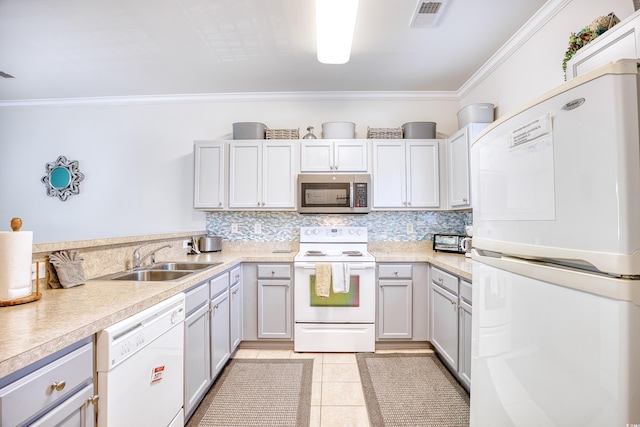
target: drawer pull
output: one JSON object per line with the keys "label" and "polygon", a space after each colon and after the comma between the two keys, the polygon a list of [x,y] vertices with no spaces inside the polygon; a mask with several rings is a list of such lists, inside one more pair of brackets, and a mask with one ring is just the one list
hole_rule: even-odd
{"label": "drawer pull", "polygon": [[439,283],[443,283],[443,278],[439,277],[438,280]]}
{"label": "drawer pull", "polygon": [[51,384],[50,389],[51,387],[51,390],[61,391],[65,388],[66,384],[66,382],[64,381],[59,381]]}

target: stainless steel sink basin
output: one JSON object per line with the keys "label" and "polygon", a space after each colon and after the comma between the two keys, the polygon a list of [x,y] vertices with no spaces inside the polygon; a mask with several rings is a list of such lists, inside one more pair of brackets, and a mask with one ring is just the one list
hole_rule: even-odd
{"label": "stainless steel sink basin", "polygon": [[204,269],[222,264],[222,262],[215,262],[211,263],[201,262],[163,262],[147,268],[150,270],[177,270],[196,271]]}
{"label": "stainless steel sink basin", "polygon": [[109,280],[138,281],[166,281],[179,279],[194,272],[192,271],[178,271],[156,270],[140,270],[121,274],[110,278]]}

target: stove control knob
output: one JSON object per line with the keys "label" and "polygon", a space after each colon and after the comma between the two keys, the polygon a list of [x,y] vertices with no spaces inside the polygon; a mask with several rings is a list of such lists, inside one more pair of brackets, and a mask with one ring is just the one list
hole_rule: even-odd
{"label": "stove control knob", "polygon": [[349,234],[353,235],[355,230],[351,228],[348,230]]}
{"label": "stove control knob", "polygon": [[305,232],[306,235],[309,235],[313,232],[309,229],[306,229]]}
{"label": "stove control knob", "polygon": [[321,231],[317,228],[316,227],[313,231],[314,234],[318,235],[320,232]]}
{"label": "stove control knob", "polygon": [[356,233],[358,236],[362,234],[362,230],[358,229],[356,232]]}

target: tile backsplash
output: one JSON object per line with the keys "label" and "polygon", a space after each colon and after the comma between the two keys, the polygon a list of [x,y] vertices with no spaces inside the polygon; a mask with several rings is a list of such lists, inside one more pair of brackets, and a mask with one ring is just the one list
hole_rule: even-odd
{"label": "tile backsplash", "polygon": [[[352,226],[368,226],[368,236],[370,242],[409,242],[430,240],[435,233],[451,233],[464,234],[464,225],[472,223],[472,210],[442,212],[438,211],[378,211],[363,215],[306,215],[295,212],[283,212],[271,211],[265,212],[253,211],[207,212],[206,229],[209,234],[222,236],[224,241],[235,242],[253,241],[264,242],[280,242],[299,241],[299,227],[304,226],[329,226],[333,225]],[[237,227],[237,232],[232,232],[232,228]]]}

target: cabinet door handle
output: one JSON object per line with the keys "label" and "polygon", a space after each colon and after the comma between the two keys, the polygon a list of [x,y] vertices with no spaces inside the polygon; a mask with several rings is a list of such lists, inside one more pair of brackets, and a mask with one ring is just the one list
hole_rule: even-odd
{"label": "cabinet door handle", "polygon": [[236,290],[232,292],[232,295],[236,295],[237,294],[237,290]]}
{"label": "cabinet door handle", "polygon": [[95,396],[90,397],[87,399],[87,403],[90,404],[97,405],[99,398],[99,396],[97,395],[93,395]]}
{"label": "cabinet door handle", "polygon": [[219,206],[221,207],[222,206],[222,202],[219,202],[218,205]]}
{"label": "cabinet door handle", "polygon": [[64,381],[59,381],[52,383],[50,387],[52,389],[50,390],[62,391],[65,387],[66,386],[66,382]]}
{"label": "cabinet door handle", "polygon": [[464,203],[467,203],[467,198],[464,198],[462,199]]}

